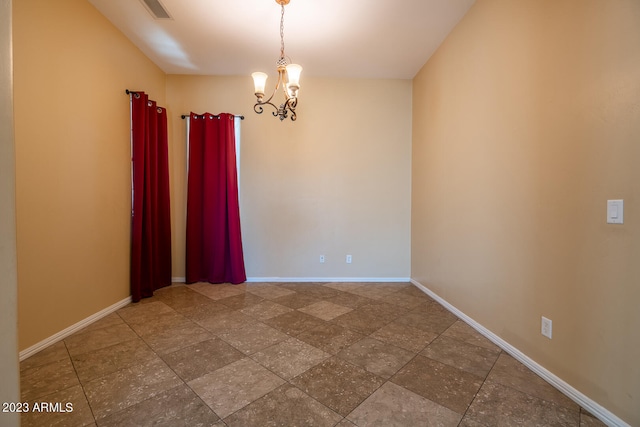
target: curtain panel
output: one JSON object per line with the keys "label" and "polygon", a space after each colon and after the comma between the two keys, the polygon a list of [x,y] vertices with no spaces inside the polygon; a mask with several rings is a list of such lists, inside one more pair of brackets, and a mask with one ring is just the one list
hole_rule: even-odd
{"label": "curtain panel", "polygon": [[149,100],[145,92],[133,92],[131,96],[131,114],[132,172],[132,215],[131,238],[131,260],[130,281],[132,301],[136,302],[143,298],[152,296],[155,289],[171,285],[171,238],[167,122],[166,109],[157,106],[155,101]]}
{"label": "curtain panel", "polygon": [[191,112],[190,117],[186,239],[186,283],[201,282],[238,284],[246,281],[241,234],[235,144],[234,116],[224,113],[217,116],[207,113],[200,115]]}

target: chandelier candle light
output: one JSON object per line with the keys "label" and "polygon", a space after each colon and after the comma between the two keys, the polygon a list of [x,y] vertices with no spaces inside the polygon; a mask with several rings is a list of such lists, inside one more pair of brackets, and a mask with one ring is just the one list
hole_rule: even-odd
{"label": "chandelier candle light", "polygon": [[[298,91],[300,87],[299,82],[302,66],[295,64],[291,64],[289,59],[284,55],[284,7],[291,0],[274,0],[282,7],[280,29],[281,47],[280,56],[277,62],[278,80],[275,89],[268,99],[264,101],[267,74],[260,72],[256,72],[252,73],[257,101],[254,107],[254,111],[260,115],[263,111],[263,105],[270,105],[276,110],[272,113],[274,117],[278,117],[281,121],[287,118],[289,114],[292,121],[295,121],[297,117],[295,111],[297,104],[297,99]],[[281,85],[285,96],[285,101],[278,107],[271,102]]]}

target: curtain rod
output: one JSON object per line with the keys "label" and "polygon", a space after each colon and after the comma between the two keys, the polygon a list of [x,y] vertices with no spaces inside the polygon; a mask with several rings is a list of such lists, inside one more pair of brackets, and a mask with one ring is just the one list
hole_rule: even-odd
{"label": "curtain rod", "polygon": [[[236,115],[233,117],[238,117],[242,120],[244,120],[245,117],[242,115]],[[180,118],[185,119],[190,117],[190,115],[184,115],[184,114],[180,116],[182,117]],[[219,118],[219,116],[217,115],[213,115],[213,117]]]}
{"label": "curtain rod", "polygon": [[[138,93],[138,91],[132,91],[128,89],[125,89],[125,92],[127,95],[132,94]],[[242,120],[244,120],[245,117],[242,115],[234,115],[234,117],[238,117]],[[189,115],[181,115],[181,119],[185,119],[191,116]],[[220,116],[216,115],[212,115],[217,118]]]}

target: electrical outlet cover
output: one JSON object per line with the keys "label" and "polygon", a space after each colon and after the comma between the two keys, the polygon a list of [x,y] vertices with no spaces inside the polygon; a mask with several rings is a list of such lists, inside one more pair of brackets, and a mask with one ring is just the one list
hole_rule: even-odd
{"label": "electrical outlet cover", "polygon": [[550,339],[552,338],[552,320],[549,319],[543,316],[542,315],[541,324],[541,334],[546,337]]}

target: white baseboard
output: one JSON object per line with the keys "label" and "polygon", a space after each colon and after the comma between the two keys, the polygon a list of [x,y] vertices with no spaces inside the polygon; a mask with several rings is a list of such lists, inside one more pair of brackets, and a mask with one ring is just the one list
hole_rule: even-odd
{"label": "white baseboard", "polygon": [[380,283],[405,282],[409,282],[411,278],[405,277],[248,277],[246,281],[249,282],[272,282],[276,283],[301,282],[323,282],[327,283],[340,282],[373,282]]}
{"label": "white baseboard", "polygon": [[[407,282],[411,281],[409,277],[247,277],[246,282],[249,283],[255,282],[272,283],[306,282],[324,282],[328,283],[333,282],[378,282],[376,283]],[[185,277],[172,277],[172,283],[185,283]]]}
{"label": "white baseboard", "polygon": [[533,360],[504,340],[465,314],[429,289],[425,286],[413,279],[409,280],[417,287],[435,300],[470,326],[530,369],[546,381],[579,405],[584,408],[607,425],[613,427],[629,427],[631,426],[611,412],[597,403]]}
{"label": "white baseboard", "polygon": [[21,361],[50,346],[72,334],[106,316],[131,303],[131,296],[124,299],[90,316],[51,336],[24,350],[19,353],[19,360]]}

